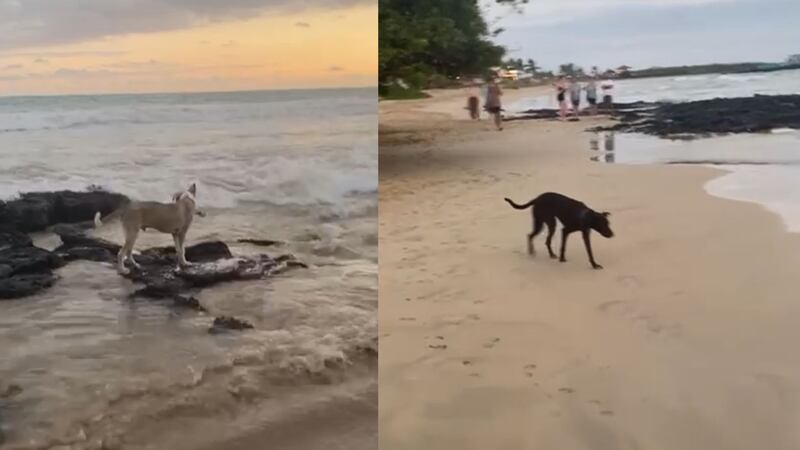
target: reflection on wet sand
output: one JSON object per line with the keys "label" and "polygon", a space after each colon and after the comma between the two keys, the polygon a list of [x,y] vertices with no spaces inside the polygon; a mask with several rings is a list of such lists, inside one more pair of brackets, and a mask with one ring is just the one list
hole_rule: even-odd
{"label": "reflection on wet sand", "polygon": [[[603,148],[604,152],[603,159],[606,163],[614,163],[615,161],[614,151],[615,147],[615,136],[613,132],[599,132],[597,133],[593,133],[590,139],[589,143],[591,151],[600,151],[600,139],[602,136],[603,142]],[[600,157],[594,156],[590,159],[594,161],[599,161]]]}

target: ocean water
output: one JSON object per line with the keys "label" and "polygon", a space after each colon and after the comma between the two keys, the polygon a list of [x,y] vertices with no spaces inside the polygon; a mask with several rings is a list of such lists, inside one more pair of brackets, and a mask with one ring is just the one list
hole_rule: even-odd
{"label": "ocean water", "polygon": [[[706,164],[725,170],[724,174],[706,184],[705,189],[710,194],[724,198],[758,203],[781,217],[790,232],[800,232],[800,164],[800,130],[776,129],[769,133],[720,136],[689,141],[672,141],[647,135],[623,133],[590,133],[589,146],[592,151],[591,157],[599,162],[631,164]],[[647,101],[662,101],[677,102],[730,97],[743,97],[755,95],[800,94],[800,70],[754,73],[730,75],[724,74],[620,80],[615,82],[615,102]],[[555,95],[522,99],[508,106],[510,111],[522,111],[533,108],[556,108]]]}
{"label": "ocean water", "polygon": [[[376,96],[373,89],[0,98],[0,198],[11,199],[20,192],[61,189],[82,189],[93,183],[141,200],[168,201],[173,193],[197,182],[197,204],[208,216],[195,219],[187,240],[220,239],[230,244],[234,254],[292,253],[311,268],[290,272],[270,280],[223,284],[202,291],[198,298],[211,314],[177,311],[162,303],[126,298],[135,287],[106,264],[75,262],[58,271],[62,279],[49,291],[25,299],[0,302],[0,385],[17,384],[23,392],[0,403],[0,428],[9,449],[44,449],[63,444],[79,448],[123,443],[126,448],[236,448],[237,442],[254,435],[280,436],[279,429],[310,429],[302,434],[307,443],[318,433],[334,433],[322,438],[344,445],[378,437],[348,435],[318,424],[320,408],[354,416],[364,433],[376,433],[377,389],[377,151]],[[250,332],[213,337],[206,332],[214,315],[232,315],[252,321],[256,329]],[[234,242],[244,237],[275,239],[286,243],[278,248],[260,248]],[[136,246],[171,245],[171,236],[142,232]],[[123,238],[118,223],[109,223],[95,234],[118,243]],[[45,247],[58,246],[58,238],[43,232],[34,241]],[[282,436],[282,448],[292,448],[292,441]]]}
{"label": "ocean water", "polygon": [[[800,69],[783,71],[736,74],[711,74],[688,76],[644,78],[636,79],[614,80],[614,102],[654,101],[678,102],[730,97],[744,97],[756,94],[767,95],[790,94],[800,94]],[[521,99],[506,106],[510,113],[516,113],[531,109],[558,107],[554,91],[552,94]]]}

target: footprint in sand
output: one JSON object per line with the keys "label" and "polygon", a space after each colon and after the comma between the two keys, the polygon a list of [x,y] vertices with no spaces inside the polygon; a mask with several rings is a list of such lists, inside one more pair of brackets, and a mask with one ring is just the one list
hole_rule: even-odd
{"label": "footprint in sand", "polygon": [[563,387],[558,389],[558,391],[562,393],[571,394],[575,392],[574,389],[567,387]]}
{"label": "footprint in sand", "polygon": [[401,316],[400,321],[416,321],[416,318],[412,317],[402,317]]}
{"label": "footprint in sand", "polygon": [[606,312],[618,310],[622,309],[626,309],[625,307],[629,302],[621,300],[615,300],[609,301],[599,304],[596,309],[602,312]]}
{"label": "footprint in sand", "polygon": [[500,338],[493,338],[488,342],[483,345],[483,347],[489,349],[493,348],[496,344],[500,342]]}
{"label": "footprint in sand", "polygon": [[600,414],[606,416],[613,416],[614,414],[614,412],[610,410],[604,410],[600,411]]}
{"label": "footprint in sand", "polygon": [[447,345],[445,344],[432,344],[428,346],[429,348],[437,350],[442,350],[447,349]]}
{"label": "footprint in sand", "polygon": [[628,288],[637,288],[641,286],[641,283],[638,277],[630,275],[621,275],[617,277],[617,281],[621,284]]}

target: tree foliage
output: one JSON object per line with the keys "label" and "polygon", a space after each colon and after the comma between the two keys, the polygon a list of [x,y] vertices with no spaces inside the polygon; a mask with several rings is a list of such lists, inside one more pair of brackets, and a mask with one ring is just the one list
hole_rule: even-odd
{"label": "tree foliage", "polygon": [[483,75],[489,68],[500,64],[505,50],[489,40],[491,33],[481,13],[477,0],[379,0],[379,82],[383,85],[399,78],[415,88],[422,88],[433,78],[440,77],[453,78],[466,75],[475,76]]}

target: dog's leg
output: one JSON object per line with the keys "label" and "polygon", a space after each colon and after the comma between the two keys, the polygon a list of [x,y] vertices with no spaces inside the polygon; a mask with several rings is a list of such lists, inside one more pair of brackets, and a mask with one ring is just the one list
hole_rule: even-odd
{"label": "dog's leg", "polygon": [[603,267],[597,263],[594,259],[590,241],[590,230],[583,230],[582,232],[584,243],[586,248],[590,263],[594,269],[602,269]]}
{"label": "dog's leg", "polygon": [[128,258],[131,263],[135,268],[140,269],[142,268],[140,264],[134,259],[132,251]]}
{"label": "dog's leg", "polygon": [[185,253],[185,234],[177,234],[175,238],[176,240],[176,252],[178,260],[179,267],[186,267],[191,264],[186,260]]}
{"label": "dog's leg", "polygon": [[119,273],[125,275],[130,273],[130,270],[125,267],[124,264],[126,257],[126,250],[124,245],[118,253],[117,258],[117,269]]}
{"label": "dog's leg", "polygon": [[563,263],[564,262],[566,262],[565,253],[567,240],[568,236],[571,233],[566,228],[562,228],[562,237],[560,251],[560,256],[559,261]]}
{"label": "dog's leg", "polygon": [[556,230],[556,219],[551,217],[546,223],[548,228],[548,234],[546,240],[546,244],[550,257],[553,259],[557,258],[557,255],[553,251],[551,247],[552,238]]}
{"label": "dog's leg", "polygon": [[180,237],[181,243],[181,263],[184,267],[189,266],[192,264],[186,259],[185,252],[185,235],[184,235]]}
{"label": "dog's leg", "polygon": [[541,232],[543,225],[542,221],[533,216],[533,228],[532,232],[528,234],[527,239],[528,248],[528,252],[531,256],[535,254],[533,243],[533,238]]}
{"label": "dog's leg", "polygon": [[124,263],[126,259],[132,259],[132,251],[139,232],[138,227],[132,227],[124,229],[125,238],[125,242],[118,255],[118,270],[121,274],[125,275],[130,273],[130,270],[125,267]]}
{"label": "dog's leg", "polygon": [[181,259],[182,261],[182,249],[181,251],[182,244],[180,239],[179,234],[175,233],[172,235],[174,241],[176,256],[176,270],[181,270],[182,266]]}

